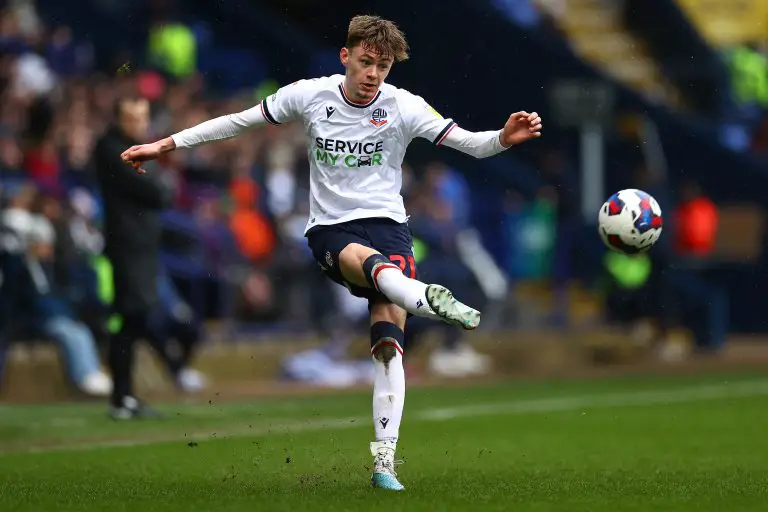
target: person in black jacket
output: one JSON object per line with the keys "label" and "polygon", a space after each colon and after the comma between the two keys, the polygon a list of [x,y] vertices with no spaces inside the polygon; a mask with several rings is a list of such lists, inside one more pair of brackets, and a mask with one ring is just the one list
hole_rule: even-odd
{"label": "person in black jacket", "polygon": [[149,102],[143,98],[125,97],[118,101],[115,112],[116,122],[97,143],[94,156],[97,176],[104,202],[105,254],[112,263],[115,295],[114,309],[123,319],[121,330],[111,338],[108,359],[114,382],[111,404],[111,416],[117,420],[157,415],[133,396],[132,373],[135,340],[145,338],[169,364],[165,334],[156,318],[158,298],[157,294],[161,237],[161,212],[171,204],[172,189],[164,183],[160,174],[156,172],[140,174],[122,162],[120,156],[126,147],[141,143],[148,132],[150,113]]}

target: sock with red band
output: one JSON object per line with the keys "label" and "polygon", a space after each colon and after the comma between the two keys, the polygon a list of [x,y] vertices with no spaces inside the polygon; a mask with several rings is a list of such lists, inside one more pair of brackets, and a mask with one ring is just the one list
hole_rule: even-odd
{"label": "sock with red band", "polygon": [[366,259],[363,266],[366,277],[370,285],[388,298],[392,303],[396,304],[412,314],[425,317],[434,317],[435,313],[430,307],[426,298],[426,284],[420,281],[406,277],[400,268],[381,254],[374,254]]}

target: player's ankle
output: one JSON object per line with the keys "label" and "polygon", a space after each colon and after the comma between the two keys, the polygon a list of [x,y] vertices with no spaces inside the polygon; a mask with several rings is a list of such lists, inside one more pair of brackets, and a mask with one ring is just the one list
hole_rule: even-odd
{"label": "player's ankle", "polygon": [[371,455],[375,457],[380,457],[387,460],[393,459],[397,446],[397,441],[395,437],[394,440],[385,439],[383,440],[378,440],[370,443],[370,447]]}

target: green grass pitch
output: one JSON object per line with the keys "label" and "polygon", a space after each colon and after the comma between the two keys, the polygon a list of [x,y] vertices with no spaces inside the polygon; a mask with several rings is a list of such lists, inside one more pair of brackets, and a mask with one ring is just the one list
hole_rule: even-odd
{"label": "green grass pitch", "polygon": [[603,511],[733,511],[768,510],[768,377],[731,374],[567,382],[515,383],[460,389],[417,389],[409,391],[398,456],[406,461],[398,470],[406,492],[391,493],[370,488],[370,458],[367,445],[372,435],[369,394],[351,393],[299,399],[274,399],[245,403],[170,404],[159,407],[170,416],[161,422],[111,423],[101,405],[0,406],[0,510],[5,511],[292,511],[426,510]]}

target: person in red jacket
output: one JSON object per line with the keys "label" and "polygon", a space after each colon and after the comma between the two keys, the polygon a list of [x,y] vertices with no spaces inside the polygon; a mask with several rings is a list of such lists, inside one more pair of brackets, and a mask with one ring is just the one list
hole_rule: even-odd
{"label": "person in red jacket", "polygon": [[274,231],[268,220],[257,208],[260,197],[260,190],[257,184],[249,178],[239,177],[232,180],[230,187],[230,191],[233,201],[233,210],[230,220],[230,228],[234,234],[241,252],[252,262],[265,262],[274,252],[276,243]]}
{"label": "person in red jacket", "polygon": [[683,184],[681,191],[682,200],[675,213],[676,232],[675,237],[675,248],[678,255],[686,257],[700,258],[709,256],[713,251],[716,239],[718,224],[718,213],[717,208],[713,201],[704,195],[696,182],[689,181]]}

